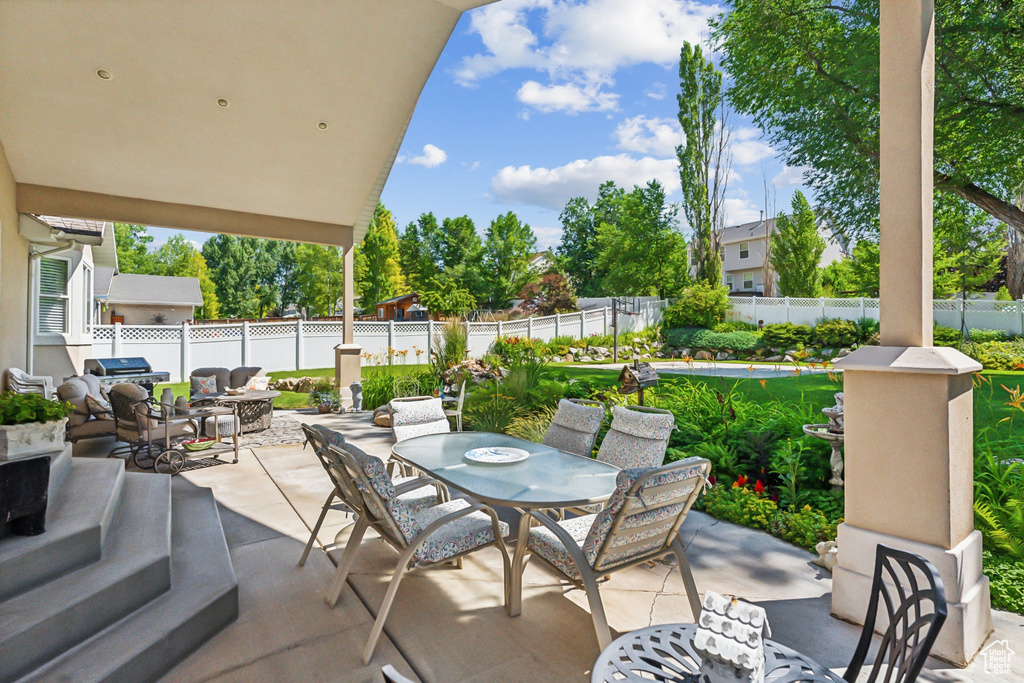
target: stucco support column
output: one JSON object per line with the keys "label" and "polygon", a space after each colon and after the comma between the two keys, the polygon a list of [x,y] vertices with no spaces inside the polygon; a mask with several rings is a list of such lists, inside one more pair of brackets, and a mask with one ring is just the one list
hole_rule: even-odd
{"label": "stucco support column", "polygon": [[835,364],[845,371],[846,522],[839,527],[839,565],[834,569],[832,611],[840,618],[862,624],[869,598],[876,544],[882,543],[923,555],[937,567],[945,587],[949,613],[932,653],[959,666],[967,665],[992,629],[988,579],[981,572],[981,536],[973,527],[973,419],[972,374],[982,366],[954,349],[932,347],[932,168],[934,97],[934,0],[881,0],[881,132],[880,347],[863,347]]}
{"label": "stucco support column", "polygon": [[343,401],[351,402],[351,383],[361,380],[360,356],[363,348],[354,343],[354,245],[349,243],[343,246],[343,287],[342,300],[343,306],[342,343],[335,347],[335,377],[336,385],[340,391]]}

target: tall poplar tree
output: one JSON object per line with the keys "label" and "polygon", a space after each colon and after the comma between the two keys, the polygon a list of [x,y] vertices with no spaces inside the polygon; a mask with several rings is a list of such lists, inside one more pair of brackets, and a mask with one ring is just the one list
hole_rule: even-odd
{"label": "tall poplar tree", "polygon": [[777,275],[780,296],[803,297],[815,297],[820,295],[822,290],[822,271],[820,267],[821,257],[827,245],[825,239],[819,234],[817,218],[805,196],[798,190],[792,198],[792,217],[781,214],[776,218],[770,258],[771,264]]}
{"label": "tall poplar tree", "polygon": [[382,203],[378,203],[362,243],[359,247],[355,257],[359,262],[356,266],[356,273],[360,274],[356,287],[361,307],[366,309],[379,302],[408,292],[408,285],[401,269],[399,253],[399,242],[394,218]]}

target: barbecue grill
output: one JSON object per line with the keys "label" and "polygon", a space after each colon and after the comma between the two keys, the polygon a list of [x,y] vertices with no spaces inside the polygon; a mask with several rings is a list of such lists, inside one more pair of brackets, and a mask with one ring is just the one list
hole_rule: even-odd
{"label": "barbecue grill", "polygon": [[152,394],[154,389],[154,385],[161,382],[169,382],[170,376],[168,372],[154,372],[149,362],[144,357],[124,357],[120,358],[86,359],[84,365],[85,372],[100,377],[100,384],[106,386],[121,383],[132,383],[140,385]]}

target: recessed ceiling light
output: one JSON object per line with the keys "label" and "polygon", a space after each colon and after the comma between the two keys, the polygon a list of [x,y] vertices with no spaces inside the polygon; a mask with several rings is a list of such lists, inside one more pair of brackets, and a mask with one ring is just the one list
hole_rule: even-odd
{"label": "recessed ceiling light", "polygon": [[324,130],[325,130],[329,127],[328,126],[327,122],[321,121],[317,124],[317,125],[319,129]]}
{"label": "recessed ceiling light", "polygon": [[112,76],[110,72],[104,69],[100,69],[96,71],[98,77],[104,80],[111,80]]}
{"label": "recessed ceiling light", "polygon": [[228,100],[222,98],[217,100],[218,107],[219,106],[223,108],[228,108],[229,104]]}

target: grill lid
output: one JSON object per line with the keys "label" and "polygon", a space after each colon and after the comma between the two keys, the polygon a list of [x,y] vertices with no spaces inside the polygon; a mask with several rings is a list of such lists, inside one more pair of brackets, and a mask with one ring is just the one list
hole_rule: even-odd
{"label": "grill lid", "polygon": [[144,357],[123,357],[119,358],[87,359],[84,364],[84,368],[87,373],[100,376],[145,373],[151,372],[152,367]]}

